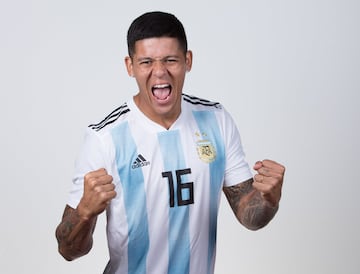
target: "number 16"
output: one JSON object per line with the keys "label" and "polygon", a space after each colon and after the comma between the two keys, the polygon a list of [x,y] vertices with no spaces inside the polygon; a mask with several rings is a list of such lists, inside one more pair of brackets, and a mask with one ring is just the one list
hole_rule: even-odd
{"label": "number 16", "polygon": [[[190,182],[182,183],[181,178],[182,175],[190,174],[191,173],[191,169],[189,169],[191,168],[185,169],[177,170],[175,171],[176,175],[177,186],[176,188],[177,200],[177,204],[178,206],[182,206],[195,203],[194,202],[194,197],[193,182]],[[168,172],[162,172],[162,177],[168,179],[169,190],[170,198],[169,196],[169,201],[170,207],[174,207],[175,205],[175,196],[174,183],[173,176],[171,171],[166,171]],[[185,190],[188,189],[188,197],[187,199],[183,199],[183,190]]]}

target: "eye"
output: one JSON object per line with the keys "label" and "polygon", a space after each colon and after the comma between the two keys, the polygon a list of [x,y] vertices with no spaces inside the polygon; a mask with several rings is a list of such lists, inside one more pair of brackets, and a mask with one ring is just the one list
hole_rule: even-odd
{"label": "eye", "polygon": [[151,65],[152,64],[152,60],[150,59],[144,59],[139,61],[139,65],[146,66],[147,65]]}
{"label": "eye", "polygon": [[167,58],[166,57],[165,62],[170,64],[178,62],[178,59],[171,57],[172,58]]}

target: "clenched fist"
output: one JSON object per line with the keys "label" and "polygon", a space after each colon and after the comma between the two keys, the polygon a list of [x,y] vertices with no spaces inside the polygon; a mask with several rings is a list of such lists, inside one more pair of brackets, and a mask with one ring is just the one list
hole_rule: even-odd
{"label": "clenched fist", "polygon": [[259,191],[262,195],[265,200],[273,207],[278,206],[279,201],[281,197],[281,193],[284,175],[285,171],[285,167],[278,163],[274,161],[270,160],[262,160],[264,161],[259,161],[255,164],[254,168],[258,173],[254,177],[253,187]]}
{"label": "clenched fist", "polygon": [[83,196],[77,208],[78,213],[81,217],[85,219],[89,219],[103,212],[112,199],[116,196],[115,186],[112,182],[113,180],[112,176],[108,174],[104,168],[87,173],[84,177],[84,191]]}

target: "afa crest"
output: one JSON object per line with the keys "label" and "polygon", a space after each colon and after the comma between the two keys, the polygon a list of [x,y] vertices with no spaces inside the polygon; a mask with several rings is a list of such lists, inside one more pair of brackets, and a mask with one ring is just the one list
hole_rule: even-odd
{"label": "afa crest", "polygon": [[[216,152],[215,148],[211,142],[212,141],[206,140],[200,140],[196,142],[197,146],[197,149],[198,155],[201,160],[206,163],[210,163],[214,161],[216,157]],[[202,134],[203,136],[206,134]]]}

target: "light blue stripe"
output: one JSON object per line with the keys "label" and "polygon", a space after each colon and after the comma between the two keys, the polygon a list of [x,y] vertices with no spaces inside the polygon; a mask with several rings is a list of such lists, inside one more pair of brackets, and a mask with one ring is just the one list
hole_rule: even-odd
{"label": "light blue stripe", "polygon": [[[189,219],[189,206],[178,206],[176,194],[177,193],[176,170],[185,169],[187,168],[180,139],[179,131],[167,131],[158,134],[158,138],[164,163],[165,172],[172,172],[174,186],[175,206],[173,207],[169,207],[169,232],[168,236],[169,248],[169,253],[168,274],[184,274],[189,273],[190,259]],[[164,187],[168,187],[168,180],[164,178]],[[185,182],[187,176],[183,175],[181,179]]]}
{"label": "light blue stripe", "polygon": [[210,214],[209,244],[208,257],[208,273],[212,273],[211,271],[212,259],[213,258],[216,246],[217,221],[218,207],[218,198],[221,190],[222,182],[224,177],[225,163],[225,155],[224,144],[215,114],[213,112],[205,111],[194,111],[193,114],[197,123],[198,127],[201,132],[206,134],[206,139],[210,141],[215,148],[216,154],[216,159],[209,164],[210,176],[210,202],[209,206]]}
{"label": "light blue stripe", "polygon": [[147,214],[145,189],[144,186],[144,178],[141,168],[132,169],[131,166],[137,155],[137,148],[130,131],[128,123],[123,123],[112,130],[112,137],[116,151],[116,162],[118,171],[122,186],[128,226],[128,273],[137,273],[141,274],[146,273],[146,261],[149,248],[148,217]]}

